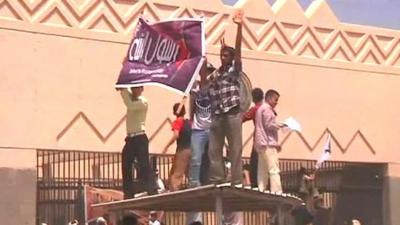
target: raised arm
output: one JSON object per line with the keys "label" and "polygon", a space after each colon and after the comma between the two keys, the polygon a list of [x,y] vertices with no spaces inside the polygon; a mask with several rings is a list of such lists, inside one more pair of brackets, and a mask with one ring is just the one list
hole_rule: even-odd
{"label": "raised arm", "polygon": [[242,29],[243,15],[243,11],[241,10],[237,10],[233,18],[233,22],[237,24],[237,29],[235,45],[235,51],[234,60],[236,65],[240,66],[240,70],[241,68],[241,53],[242,35]]}
{"label": "raised arm", "polygon": [[124,89],[119,89],[124,102],[127,107],[128,108],[132,110],[138,109],[142,107],[146,107],[147,106],[147,102],[145,100],[144,102],[140,101],[136,98],[137,99],[134,99],[131,92],[126,88],[122,88]]}
{"label": "raised arm", "polygon": [[207,82],[207,58],[203,57],[205,58],[203,62],[203,64],[200,70],[200,87],[204,86]]}

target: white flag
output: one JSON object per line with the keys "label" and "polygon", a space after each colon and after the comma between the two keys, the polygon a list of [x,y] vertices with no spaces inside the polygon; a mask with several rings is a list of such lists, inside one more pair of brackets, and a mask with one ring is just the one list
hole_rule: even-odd
{"label": "white flag", "polygon": [[322,154],[318,160],[315,166],[316,169],[319,169],[321,167],[322,163],[329,159],[329,158],[331,154],[331,137],[329,133],[325,144],[326,145],[324,145]]}

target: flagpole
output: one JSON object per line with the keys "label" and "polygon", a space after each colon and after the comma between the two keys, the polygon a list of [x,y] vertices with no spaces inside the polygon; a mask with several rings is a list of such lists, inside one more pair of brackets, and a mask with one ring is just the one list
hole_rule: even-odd
{"label": "flagpole", "polygon": [[176,113],[180,113],[186,101],[187,97],[187,95],[184,95],[182,98],[182,99],[179,104],[179,106]]}

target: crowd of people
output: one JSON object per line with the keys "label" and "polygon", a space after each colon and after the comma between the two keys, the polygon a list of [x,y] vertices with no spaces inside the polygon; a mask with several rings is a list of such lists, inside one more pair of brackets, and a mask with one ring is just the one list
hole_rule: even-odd
{"label": "crowd of people", "polygon": [[[124,215],[117,225],[140,225],[137,215],[128,213]],[[90,225],[112,225],[112,224],[102,217],[98,217],[91,223],[88,224]],[[310,217],[304,216],[300,219],[295,221],[295,225],[300,224],[311,224],[311,220]],[[347,221],[344,221],[343,225],[362,225],[360,221],[356,219],[351,219]],[[152,216],[150,216],[149,221],[149,225],[161,225],[162,223],[156,219],[152,218]],[[305,211],[304,207],[299,207],[294,210],[296,214],[297,213],[303,213],[306,215],[307,212]],[[187,225],[203,225],[203,223],[199,221],[194,221]],[[79,222],[76,220],[74,220],[67,224],[68,225],[79,225]],[[322,223],[312,221],[312,225],[319,224],[325,224],[325,225],[329,224],[328,222]],[[48,225],[45,223],[41,223],[41,225]]]}
{"label": "crowd of people", "polygon": [[[171,145],[176,141],[176,150],[171,171],[169,177],[168,187],[169,191],[175,191],[181,189],[184,175],[188,173],[189,187],[196,187],[207,183],[214,184],[229,182],[233,185],[244,185],[251,185],[257,187],[262,191],[268,189],[268,183],[271,192],[282,193],[278,162],[278,152],[282,149],[278,142],[278,130],[286,126],[277,122],[275,108],[278,103],[280,94],[276,91],[271,89],[264,94],[261,88],[255,88],[252,92],[254,105],[247,113],[242,113],[240,106],[240,77],[242,73],[241,47],[242,41],[242,13],[238,11],[233,18],[233,22],[237,25],[236,39],[234,48],[227,45],[222,38],[220,54],[221,66],[217,68],[208,63],[206,58],[200,72],[200,80],[190,95],[191,108],[190,119],[186,118],[186,109],[182,102],[173,105],[172,111],[176,118],[172,124],[172,136],[161,153],[166,153]],[[121,95],[127,108],[127,135],[122,153],[123,189],[125,199],[134,198],[133,190],[132,163],[136,160],[138,164],[138,177],[144,185],[147,194],[157,194],[157,187],[149,161],[148,139],[145,133],[145,124],[148,102],[142,95],[143,87],[134,87],[129,89],[120,89]],[[242,123],[251,120],[254,124],[254,141],[249,173],[250,179],[243,179],[242,148]],[[242,224],[242,217],[240,212],[224,212],[224,218],[225,224]],[[187,214],[187,224],[201,220],[201,212],[192,212]],[[227,139],[227,155],[228,163],[226,164],[224,158],[224,151],[225,139]],[[208,155],[208,165],[206,169],[202,167],[204,154]],[[207,180],[202,182],[200,178],[205,169],[208,173]]]}
{"label": "crowd of people", "polygon": [[[222,38],[220,54],[221,66],[216,68],[205,60],[200,72],[200,80],[191,92],[190,101],[190,118],[186,118],[186,110],[183,102],[173,104],[172,111],[176,117],[172,124],[172,136],[161,153],[166,153],[171,145],[176,141],[176,150],[171,171],[169,177],[168,188],[170,192],[182,189],[183,177],[188,173],[189,187],[195,187],[206,184],[217,184],[229,182],[233,185],[251,185],[263,191],[270,187],[271,192],[282,193],[278,162],[278,153],[281,149],[278,142],[278,130],[286,126],[277,122],[275,109],[280,95],[277,91],[270,89],[264,94],[261,88],[255,88],[252,92],[254,106],[248,111],[243,113],[240,107],[240,81],[242,73],[241,46],[242,42],[242,13],[238,11],[233,18],[233,22],[237,25],[235,48],[228,46]],[[144,190],[149,194],[157,194],[157,187],[149,161],[148,139],[145,133],[145,124],[148,102],[142,95],[143,87],[135,87],[128,89],[120,89],[121,95],[127,108],[127,135],[122,153],[123,189],[125,199],[134,198],[133,190],[132,163],[136,160],[138,164],[138,178],[144,185]],[[242,146],[242,123],[252,120],[254,124],[254,141],[251,160],[248,172],[250,179],[243,179]],[[225,224],[241,224],[241,214],[237,212],[224,212]],[[201,212],[192,212],[187,214],[187,224],[201,220]],[[201,174],[207,170],[207,180],[200,180]],[[225,139],[227,139],[227,156],[225,161],[224,152]],[[204,154],[207,154],[207,168],[203,164]]]}
{"label": "crowd of people", "polygon": [[[142,187],[142,191],[149,195],[167,191],[176,191],[183,188],[183,179],[186,175],[188,179],[188,187],[192,188],[207,184],[219,184],[228,182],[233,186],[250,186],[261,191],[269,190],[274,193],[282,193],[278,154],[281,150],[278,139],[278,129],[288,129],[285,124],[277,122],[277,113],[275,109],[278,103],[280,95],[278,91],[270,89],[265,92],[260,88],[253,88],[252,93],[253,106],[245,112],[240,108],[241,97],[240,92],[240,78],[242,74],[241,46],[242,40],[242,13],[236,13],[232,21],[237,25],[236,41],[234,48],[227,45],[222,38],[220,54],[221,65],[216,69],[206,58],[200,72],[200,79],[194,86],[190,94],[190,111],[188,119],[184,102],[175,103],[172,108],[172,113],[176,117],[171,126],[172,136],[162,151],[163,154],[168,152],[170,146],[176,142],[176,148],[172,167],[166,188],[158,175],[158,171],[153,171],[149,159],[149,142],[146,132],[145,124],[149,102],[142,95],[144,87],[118,88],[127,109],[127,117],[126,126],[127,134],[122,152],[122,170],[124,199],[134,198],[133,163],[136,163],[137,177]],[[292,214],[296,225],[306,225],[312,223],[316,225],[327,224],[327,214],[329,210],[323,207],[323,200],[315,186],[315,174],[302,167],[299,171],[300,179],[298,194],[304,200],[304,204],[292,210]],[[252,121],[254,125],[253,145],[249,164],[244,164],[242,160],[242,124],[248,121]],[[224,225],[243,225],[243,217],[241,212],[224,212]],[[188,212],[186,216],[188,225],[202,225],[202,212]],[[127,214],[120,221],[120,225],[135,225],[139,224],[137,216],[133,214]],[[157,216],[157,212],[149,212],[149,225],[162,225]],[[106,225],[107,221],[100,216],[93,223],[97,225]],[[226,156],[224,156],[225,138],[228,144]],[[361,224],[355,219],[352,224]],[[69,224],[79,224],[76,220]]]}

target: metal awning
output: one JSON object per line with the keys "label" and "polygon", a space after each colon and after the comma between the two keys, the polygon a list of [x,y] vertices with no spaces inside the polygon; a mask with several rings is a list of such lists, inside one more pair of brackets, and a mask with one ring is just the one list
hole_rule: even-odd
{"label": "metal awning", "polygon": [[282,209],[286,211],[303,203],[298,197],[288,194],[279,194],[267,192],[261,192],[255,189],[239,187],[235,187],[228,184],[223,184],[219,185],[208,185],[171,192],[131,199],[91,205],[94,207],[101,207],[108,211],[131,210],[135,209],[140,210],[183,211],[216,211],[217,218],[217,224],[221,224],[222,218],[221,216],[223,211],[245,211],[272,210],[282,214]]}

